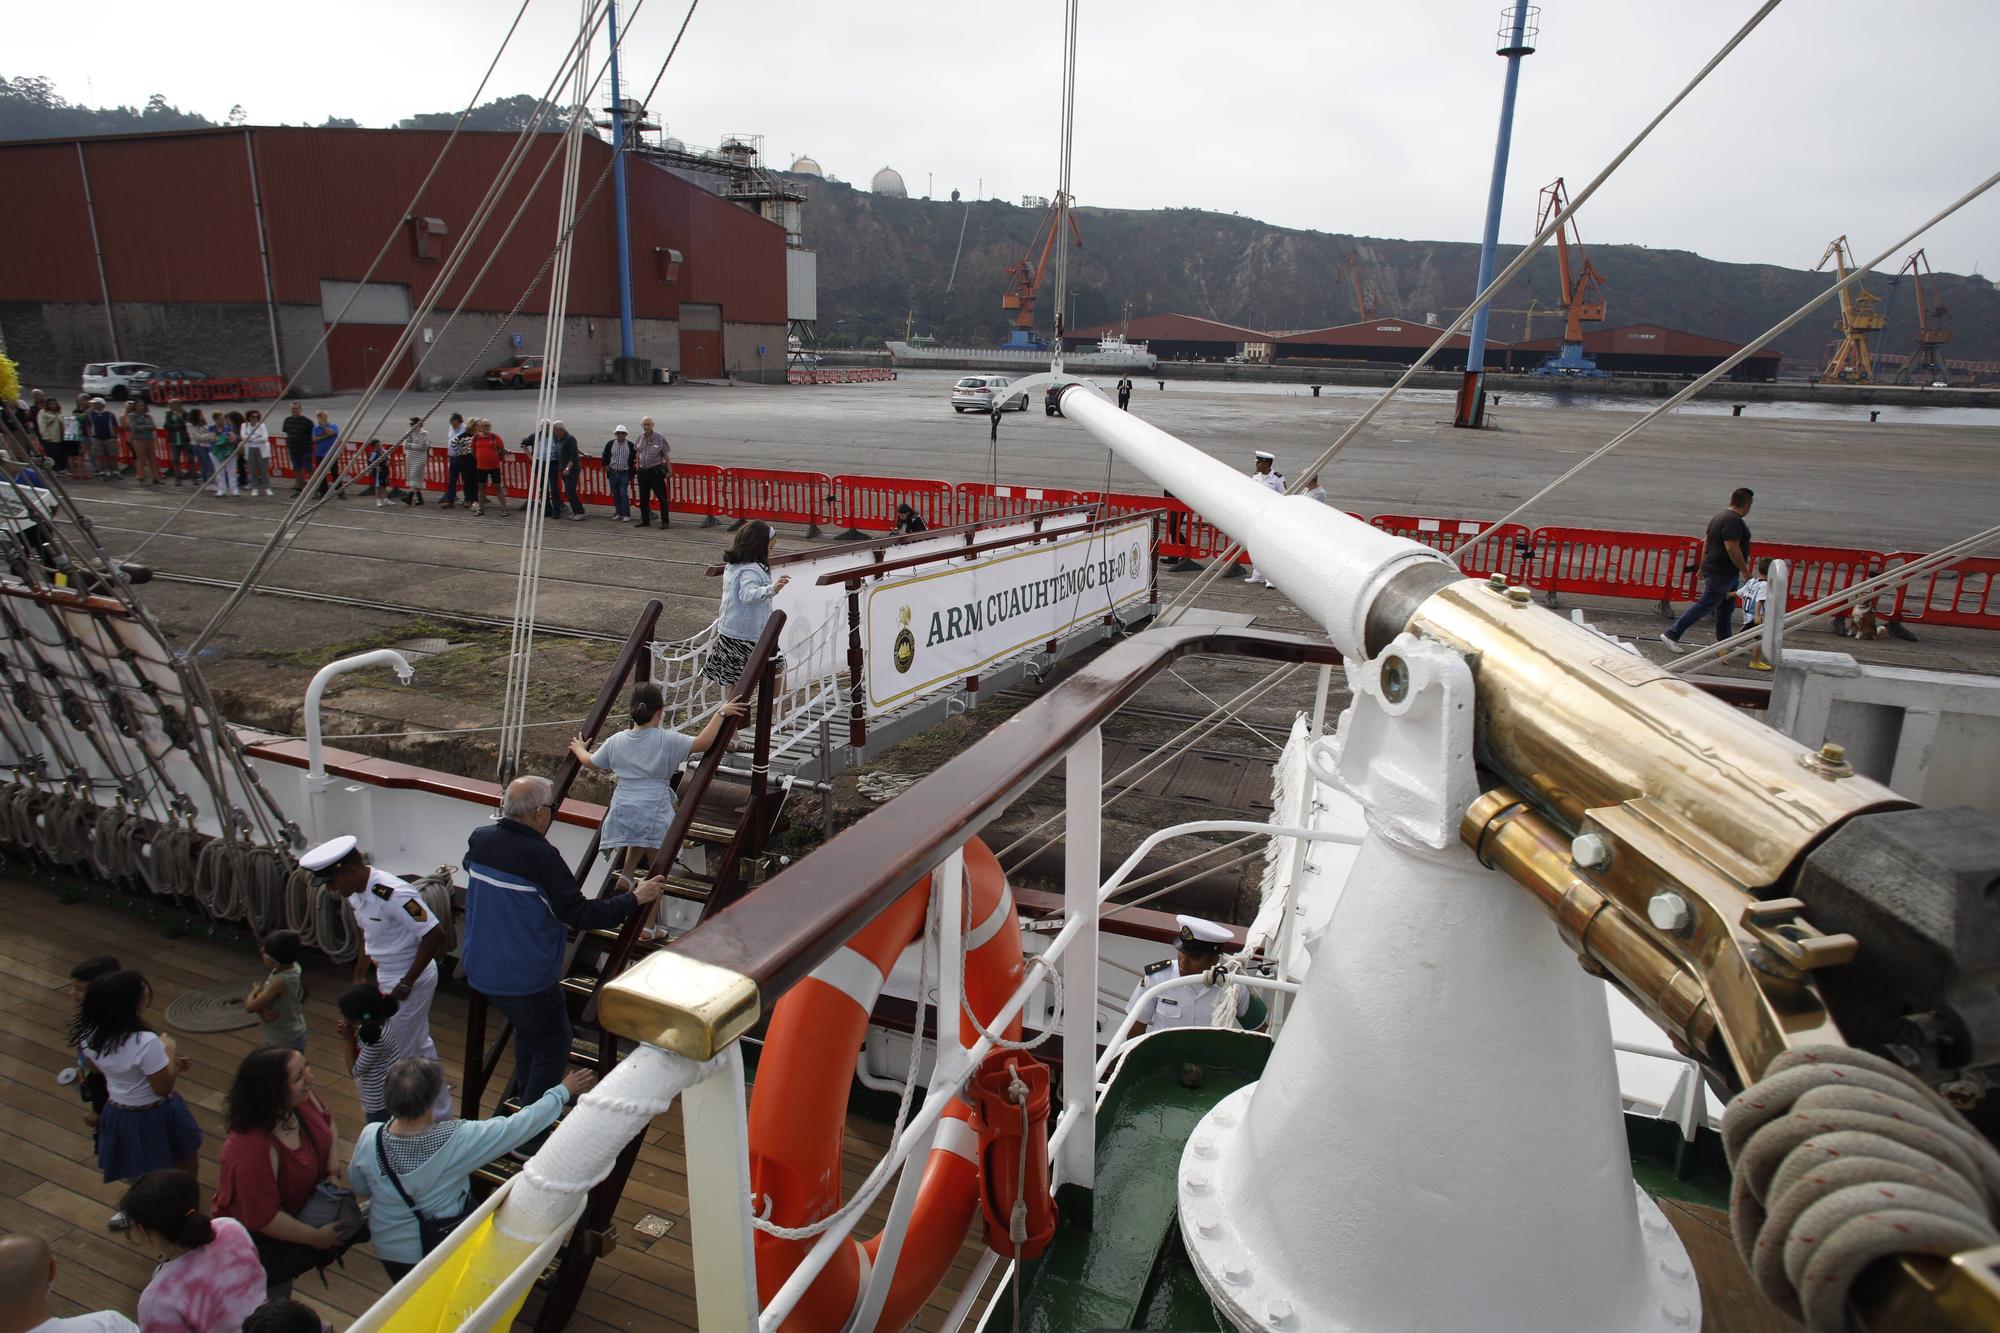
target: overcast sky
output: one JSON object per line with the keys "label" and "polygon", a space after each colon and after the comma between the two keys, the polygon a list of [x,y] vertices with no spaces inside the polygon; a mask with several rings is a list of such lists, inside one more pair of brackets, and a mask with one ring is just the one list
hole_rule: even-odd
{"label": "overcast sky", "polygon": [[[1073,184],[1081,203],[1114,207],[1201,206],[1302,228],[1414,239],[1477,240],[1482,223],[1504,65],[1493,53],[1500,1],[1084,0]],[[1694,250],[1714,258],[1810,267],[1837,233],[1872,255],[2000,165],[1993,54],[2000,49],[2000,3],[1944,0],[1908,7],[1871,0],[1787,0],[1652,137],[1579,216],[1585,238]],[[712,145],[726,133],[760,133],[776,165],[809,151],[833,174],[863,184],[885,163],[899,169],[914,194],[983,187],[988,198],[1052,193],[1057,179],[1061,0],[960,3],[956,0],[703,0],[652,107],[680,140]],[[182,0],[167,23],[152,2],[95,0],[86,24],[104,45],[79,44],[82,11],[55,4],[14,6],[5,74],[47,74],[72,102],[141,104],[152,92],[218,120],[239,101],[254,123],[317,122],[336,114],[383,126],[413,112],[458,109],[472,93],[519,0]],[[1547,0],[1538,52],[1524,61],[1502,240],[1530,238],[1538,189],[1559,175],[1586,182],[1756,8],[1749,0]],[[487,93],[542,92],[576,23],[576,0],[535,0]],[[1935,269],[2000,276],[2000,189],[1925,238]],[[626,78],[644,94],[685,12],[686,0],[643,0],[623,49]]]}

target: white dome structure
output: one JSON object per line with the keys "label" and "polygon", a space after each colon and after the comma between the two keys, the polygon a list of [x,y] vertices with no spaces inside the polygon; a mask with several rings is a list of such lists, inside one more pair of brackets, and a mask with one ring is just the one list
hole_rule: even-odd
{"label": "white dome structure", "polygon": [[870,187],[872,192],[885,197],[898,198],[907,198],[908,194],[903,178],[895,169],[885,166],[876,173],[872,179]]}
{"label": "white dome structure", "polygon": [[801,155],[793,161],[789,169],[791,173],[808,175],[819,178],[824,179],[825,175],[824,170],[818,162],[808,155]]}

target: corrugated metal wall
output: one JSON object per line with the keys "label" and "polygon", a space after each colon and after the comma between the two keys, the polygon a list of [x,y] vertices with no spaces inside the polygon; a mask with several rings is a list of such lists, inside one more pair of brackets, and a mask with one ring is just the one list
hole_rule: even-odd
{"label": "corrugated metal wall", "polygon": [[[262,302],[265,297],[244,135],[237,130],[83,140],[113,302]],[[444,132],[261,128],[250,131],[265,211],[275,298],[281,304],[318,305],[321,279],[359,280],[391,228],[401,226],[408,201],[446,139]],[[674,318],[682,300],[721,304],[730,322],[785,323],[785,235],[780,227],[646,163],[630,162],[634,306],[640,317]],[[101,301],[75,141],[0,145],[0,169],[33,203],[13,214],[17,243],[0,248],[0,291],[15,300]],[[526,160],[445,297],[445,304],[495,312],[510,309],[555,244],[555,207],[561,172],[559,135],[542,135],[528,148]],[[399,232],[373,281],[408,284],[417,300],[430,288],[515,139],[511,134],[462,134],[414,211],[445,220],[449,233],[433,242],[438,259],[419,260],[407,230]],[[608,182],[578,231],[568,307],[573,313],[616,316],[612,194]],[[587,195],[611,155],[607,143],[587,140],[579,196]],[[469,282],[530,191],[533,198],[482,282],[468,293]],[[685,260],[676,284],[659,282],[651,258],[656,246],[681,250]],[[546,278],[522,309],[546,313]]]}

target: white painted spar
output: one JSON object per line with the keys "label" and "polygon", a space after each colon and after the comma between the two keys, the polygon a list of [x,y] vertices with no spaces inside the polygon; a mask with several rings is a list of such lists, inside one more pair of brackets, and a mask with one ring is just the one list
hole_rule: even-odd
{"label": "white painted spar", "polygon": [[308,757],[308,773],[310,778],[323,781],[327,777],[322,759],[321,720],[321,700],[326,687],[335,677],[379,665],[393,666],[402,685],[410,685],[414,675],[412,666],[400,651],[385,648],[354,655],[331,662],[317,671],[307,689],[304,708]]}
{"label": "white painted spar", "polygon": [[1368,609],[1380,588],[1397,573],[1416,563],[1448,563],[1436,551],[1415,542],[1388,534],[1341,511],[1300,495],[1284,496],[1116,406],[1090,384],[1078,383],[1064,391],[1060,410],[1114,452],[1245,546],[1257,569],[1324,628],[1342,653],[1356,660],[1366,657],[1364,626]]}

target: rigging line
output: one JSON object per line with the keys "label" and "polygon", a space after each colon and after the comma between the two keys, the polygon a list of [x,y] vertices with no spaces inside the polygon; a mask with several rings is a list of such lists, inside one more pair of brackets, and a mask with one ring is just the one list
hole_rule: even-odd
{"label": "rigging line", "polygon": [[[1189,723],[1173,736],[1104,782],[1102,790],[1109,790],[1131,777],[1133,781],[1103,803],[1107,806],[1132,785],[1142,782],[1174,755],[1198,742],[1226,722],[1232,713],[1255,702],[1287,679],[1299,669],[1298,665],[1281,666],[1266,673],[1229,700],[1226,708],[1214,709]],[[1040,832],[1064,818],[1059,811],[1046,817],[995,853],[996,859],[1004,859]],[[1163,753],[1167,757],[1135,779],[1131,776]],[[1037,850],[1037,854],[1061,839],[1063,835],[1059,833]]]}
{"label": "rigging line", "polygon": [[[525,288],[505,319],[496,323],[494,329],[481,349],[466,365],[445,391],[439,395],[423,413],[417,429],[421,429],[423,424],[461,388],[467,376],[484,358],[505,327],[518,313],[532,294],[539,286],[543,277],[547,274],[556,254],[556,250],[551,250],[534,277]],[[683,20],[675,41],[663,61],[648,95],[657,90],[688,26],[699,0],[694,0]],[[615,153],[611,162],[607,162],[605,169],[601,172],[589,198],[576,218],[571,223],[572,230],[581,217],[588,213],[611,174],[617,156]],[[302,532],[304,523],[309,522],[313,514],[326,503],[326,497],[321,497],[299,516],[301,527],[290,536],[284,539],[284,548],[277,553],[280,557],[289,551],[290,547],[297,539],[298,532]],[[522,204],[518,207],[505,232],[494,248],[494,255],[510,236],[526,210],[528,200],[524,200]],[[546,175],[548,169],[553,163],[557,154],[557,149],[552,149],[529,192],[531,197]],[[416,371],[399,392],[394,402],[400,402],[402,396],[415,381]],[[472,286],[476,287],[493,260],[491,253],[482,268],[479,277],[475,278]],[[447,318],[444,326],[447,330],[455,320],[462,306],[454,308]],[[269,564],[263,566],[263,571],[255,571],[250,575],[246,575],[246,579],[253,583],[260,578],[262,572],[268,572]],[[645,0],[638,0],[629,18],[635,19],[643,7]],[[233,614],[234,603],[226,602],[224,607],[218,614]],[[287,514],[283,522],[288,524],[297,512],[297,504],[295,501],[292,511]],[[378,419],[376,433],[379,434],[379,428],[387,419],[389,412],[385,412],[382,418]],[[198,491],[196,496],[191,496],[180,508],[185,509],[188,504],[192,504],[198,496]],[[630,32],[630,21],[621,33],[620,42],[624,41],[624,34]],[[631,140],[627,139],[621,147],[621,151],[628,151]],[[412,431],[404,430],[402,438],[407,439]],[[357,414],[361,412],[365,403],[357,406]],[[170,515],[166,523],[171,524],[174,516]],[[431,353],[427,351],[424,355],[426,362]],[[601,80],[604,70],[600,68],[599,79]],[[282,522],[279,531],[284,531]],[[359,476],[359,471],[352,475]],[[572,121],[577,118],[573,114]],[[162,524],[162,529],[168,524]],[[392,405],[390,412],[394,410]]]}
{"label": "rigging line", "polygon": [[[318,355],[351,308],[400,233],[405,218],[399,218],[384,242],[383,247],[363,277],[351,293],[334,320],[323,333],[319,341],[301,364],[302,368],[311,363],[313,357]],[[486,82],[505,50],[507,42],[503,42],[474,96],[474,100],[461,113],[459,119],[422,184],[412,196],[410,207],[405,210],[406,216],[414,213],[424,190],[429,186],[449,149],[486,86]],[[549,99],[576,54],[573,46],[570,53],[537,106],[536,114],[522,129],[503,164],[513,161],[514,156],[538,129],[549,105]],[[466,233],[461,236],[454,247],[454,257],[461,250],[469,246],[477,232],[484,224],[484,211],[476,214]],[[272,400],[262,414],[267,424],[279,403],[287,400],[296,382],[296,374],[286,379],[285,391]],[[177,519],[180,513],[200,495],[198,490],[193,495],[163,521],[158,531],[163,531]],[[442,274],[433,288],[440,287],[455,272],[457,261],[455,257]],[[148,535],[126,558],[131,558],[137,555],[152,539]],[[524,0],[522,11],[518,12],[508,34],[508,42],[524,11],[528,0]],[[394,362],[392,358],[384,362],[384,371]],[[413,316],[413,323],[422,316]],[[486,204],[482,200],[482,211]]]}
{"label": "rigging line", "polygon": [[[1389,401],[1505,286],[1685,99],[1742,43],[1778,5],[1781,0],[1766,0],[1675,96],[1653,117],[1541,231],[1439,335],[1432,345],[1350,424],[1314,464],[1298,472],[1285,493],[1298,494],[1309,477],[1319,473],[1366,427]],[[1160,619],[1163,625],[1174,624],[1197,595],[1233,566],[1242,544],[1233,541],[1176,599]]]}
{"label": "rigging line", "polygon": [[2000,173],[1995,173],[1882,251],[1872,262],[1855,266],[1839,280],[1649,412],[1619,434],[1566,470],[1500,519],[1485,527],[1462,544],[1452,555],[1452,562],[1462,564],[1465,555],[1483,540],[1530,509],[1547,495],[1720,377],[1861,278],[1863,274],[1892,258],[1894,254],[2000,182]]}
{"label": "rigging line", "polygon": [[[1929,574],[1938,569],[2000,543],[2000,525],[1957,541],[1906,565],[1845,587],[1812,603],[1787,612],[1782,623],[1787,629],[1835,611],[1873,600],[1883,592]],[[1678,675],[1715,660],[1728,660],[1762,638],[1763,626],[1751,626],[1708,648],[1666,663],[1665,669]]]}
{"label": "rigging line", "polygon": [[[415,429],[422,429],[433,414],[460,389],[468,375],[486,360],[488,354],[507,324],[514,319],[546,275],[560,247],[552,250],[505,318],[495,324],[484,345],[466,364],[449,387],[422,413],[418,425],[403,432],[398,442],[409,439]],[[581,209],[572,220],[571,229],[588,214],[619,160],[630,151],[636,136],[621,136],[620,141],[605,165]],[[700,0],[691,0],[674,40],[662,61],[647,95],[647,102],[656,93],[690,23]],[[426,351],[390,406],[379,419],[374,433],[378,434],[421,373],[422,367],[443,340],[441,335]],[[476,289],[525,210],[528,202],[525,198],[497,246],[467,291]],[[553,148],[528,194],[531,199],[557,155]],[[644,7],[645,0],[638,0],[628,17],[623,32],[628,32]],[[455,307],[443,326],[447,331],[459,312]],[[621,47],[624,39],[622,33],[618,41]]]}
{"label": "rigging line", "polygon": [[[523,754],[534,631],[538,610],[542,538],[546,525],[545,495],[552,438],[551,417],[558,399],[563,354],[566,342],[566,310],[573,253],[572,241],[581,158],[581,124],[573,123],[567,136],[563,178],[557,221],[556,262],[550,290],[544,337],[544,373],[537,397],[538,422],[530,451],[528,485],[504,700],[498,762],[500,783],[508,783]],[[584,70],[580,65],[574,80],[577,102],[585,103]],[[581,0],[580,23],[587,28],[592,0]]]}
{"label": "rigging line", "polygon": [[392,226],[380,249],[312,350],[299,363],[300,371],[287,377],[280,393],[271,400],[266,416],[289,397],[298,377],[328,343],[335,328],[339,327],[390,251],[408,218],[414,215],[423,195],[435,178],[447,155],[461,133],[472,110],[476,108],[493,74],[516,32],[531,0],[523,0],[476,89],[458,117],[425,176],[411,196],[410,203]]}
{"label": "rigging line", "polygon": [[1076,70],[1079,18],[1078,0],[1069,0],[1065,11],[1064,72],[1060,122],[1061,139],[1058,193],[1054,223],[1057,233],[1055,338],[1050,369],[1060,371],[1068,294],[1068,268],[1071,197]]}
{"label": "rigging line", "polygon": [[[389,376],[394,363],[405,353],[420,323],[432,309],[470,249],[470,241],[491,214],[491,206],[497,202],[525,160],[525,146],[528,130],[524,130],[520,153],[510,155],[511,165],[496,179],[473,222],[452,254],[447,273],[441,273],[404,329],[355,410],[355,418],[363,417]],[[205,647],[255,588],[258,581],[290,543],[274,536],[237,589],[233,590],[206,625],[190,643],[191,653]],[[341,451],[332,451],[317,464],[291,504],[286,521],[298,517],[300,530],[327,498],[324,494],[310,502],[305,490],[325,479],[329,469],[337,470]],[[570,54],[588,63],[588,39],[595,29],[580,35]],[[572,125],[588,110],[587,104],[578,104],[571,117]],[[530,129],[539,126],[545,114],[546,107],[530,123]],[[575,61],[567,58],[563,68],[568,69]],[[604,68],[600,68],[598,79],[603,78]],[[604,11],[597,13],[601,23]]]}
{"label": "rigging line", "polygon": [[[50,470],[43,487],[57,500],[46,529],[50,541],[59,548],[74,570],[97,568],[113,576],[106,580],[108,592],[162,648],[168,647],[168,639],[150,611],[115,573],[115,564],[71,493],[65,480]],[[175,660],[174,671],[191,711],[199,707],[206,725],[225,741],[223,747],[257,818],[267,832],[275,825],[282,830],[294,829],[237,747],[223,737],[221,714],[207,688],[205,679],[184,660]],[[220,805],[228,805],[228,794],[216,773],[202,772]],[[56,520],[58,516],[67,516],[78,540],[73,540]],[[87,560],[79,541],[87,544],[96,561]],[[22,440],[15,440],[15,450],[21,451]],[[204,734],[198,726],[194,732],[198,738]]]}

